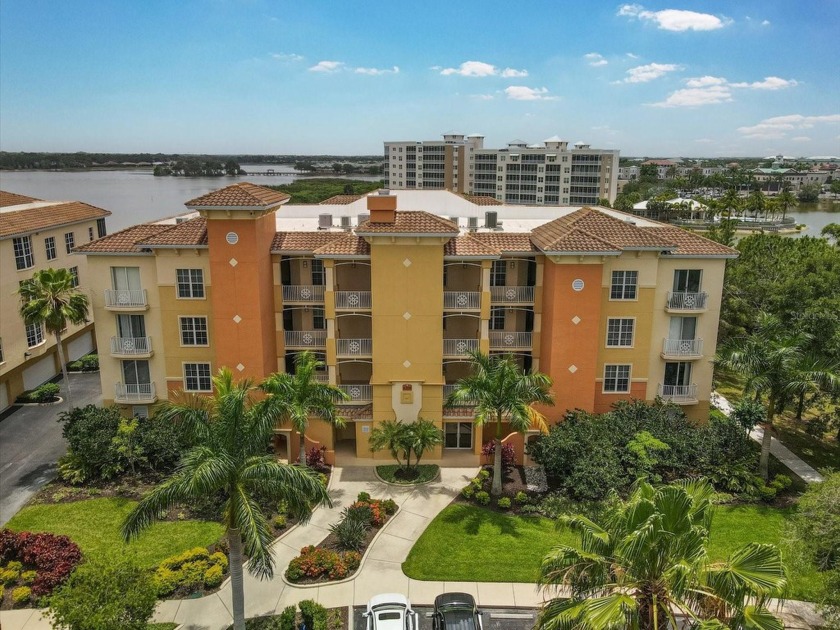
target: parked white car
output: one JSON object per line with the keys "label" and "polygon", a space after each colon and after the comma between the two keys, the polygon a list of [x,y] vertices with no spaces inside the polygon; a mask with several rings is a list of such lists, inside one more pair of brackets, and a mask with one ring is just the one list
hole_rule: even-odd
{"label": "parked white car", "polygon": [[367,605],[367,610],[364,614],[366,621],[366,630],[419,630],[419,615],[412,610],[410,602],[405,596],[395,593],[377,595],[370,599]]}

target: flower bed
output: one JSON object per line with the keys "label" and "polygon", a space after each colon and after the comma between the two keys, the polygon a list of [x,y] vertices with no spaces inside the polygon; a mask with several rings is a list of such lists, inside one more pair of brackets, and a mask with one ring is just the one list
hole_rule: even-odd
{"label": "flower bed", "polygon": [[317,583],[345,579],[354,573],[360,565],[364,552],[379,530],[397,510],[397,504],[392,500],[373,499],[363,491],[353,504],[343,510],[341,522],[331,526],[331,534],[317,546],[310,545],[301,549],[301,554],[290,562],[285,574],[287,580],[294,583]]}
{"label": "flower bed", "polygon": [[534,503],[539,500],[535,493],[529,491],[525,477],[524,469],[520,467],[514,467],[504,470],[503,475],[502,495],[496,498],[491,497],[490,492],[492,484],[492,468],[483,468],[471,482],[461,490],[458,501],[466,503],[470,503],[496,510],[495,511],[527,514],[538,512]]}
{"label": "flower bed", "polygon": [[153,579],[158,597],[167,597],[173,595],[177,598],[205,594],[213,591],[221,585],[228,570],[228,560],[226,554],[219,552],[211,553],[205,548],[198,547],[166,559],[156,568]]}

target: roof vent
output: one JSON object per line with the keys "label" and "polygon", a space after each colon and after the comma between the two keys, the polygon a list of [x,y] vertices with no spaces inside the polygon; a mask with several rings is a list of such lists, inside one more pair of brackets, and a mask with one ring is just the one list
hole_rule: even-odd
{"label": "roof vent", "polygon": [[349,230],[351,227],[351,217],[349,216],[341,216],[340,219],[340,224],[342,229]]}
{"label": "roof vent", "polygon": [[495,211],[485,211],[485,228],[496,229],[498,226],[498,213]]}
{"label": "roof vent", "polygon": [[318,214],[318,229],[328,229],[332,227],[332,218],[333,220],[332,214],[324,213],[326,214]]}
{"label": "roof vent", "polygon": [[477,229],[478,229],[478,217],[468,217],[468,228],[473,231]]}
{"label": "roof vent", "polygon": [[366,213],[360,213],[362,214],[358,214],[357,221],[357,225],[361,225],[369,220],[370,216],[370,214]]}

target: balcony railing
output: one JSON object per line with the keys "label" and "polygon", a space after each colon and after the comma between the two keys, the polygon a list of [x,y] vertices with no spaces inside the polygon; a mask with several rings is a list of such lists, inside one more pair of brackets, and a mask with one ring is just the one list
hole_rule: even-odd
{"label": "balcony railing", "polygon": [[309,330],[307,331],[285,331],[284,335],[285,339],[285,344],[287,348],[321,348],[325,347],[326,341],[326,330]]}
{"label": "balcony railing", "polygon": [[523,349],[530,350],[532,345],[532,333],[528,332],[494,332],[490,331],[489,336],[491,350],[510,350]]}
{"label": "balcony railing", "polygon": [[142,403],[146,403],[153,402],[157,399],[155,385],[154,383],[138,384],[127,384],[117,383],[115,386],[115,402]]}
{"label": "balcony railing", "polygon": [[127,356],[148,355],[152,354],[152,344],[151,337],[111,337],[110,345],[112,355],[123,355]]}
{"label": "balcony railing", "polygon": [[324,299],[324,293],[325,287],[322,285],[285,285],[282,287],[283,295],[283,299],[284,303],[323,303]]}
{"label": "balcony railing", "polygon": [[345,404],[358,403],[370,403],[372,400],[372,386],[368,384],[350,384],[346,385],[337,386],[351,398],[342,402]]}
{"label": "balcony railing", "polygon": [[319,383],[328,384],[329,382],[329,375],[325,373],[315,373],[313,376],[313,380],[314,380]]}
{"label": "balcony railing", "polygon": [[491,303],[516,304],[526,303],[527,304],[534,302],[534,286],[491,286]]}
{"label": "balcony railing", "polygon": [[105,289],[105,300],[106,308],[123,309],[144,309],[148,307],[147,293],[145,289],[133,290],[125,290]]}
{"label": "balcony railing", "polygon": [[444,308],[448,310],[478,310],[481,306],[481,296],[480,292],[468,291],[444,291]]}
{"label": "balcony railing", "polygon": [[450,357],[467,357],[469,352],[479,350],[479,339],[443,339],[443,355]]}
{"label": "balcony railing", "polygon": [[667,338],[663,340],[663,348],[662,355],[681,357],[696,356],[702,356],[703,339],[669,339]]}
{"label": "balcony railing", "polygon": [[696,384],[684,385],[675,385],[659,384],[658,389],[658,393],[660,397],[671,401],[677,404],[693,403],[697,402],[697,388]]}
{"label": "balcony railing", "polygon": [[372,339],[336,339],[336,357],[372,357]]}
{"label": "balcony railing", "polygon": [[666,309],[671,310],[703,310],[706,308],[707,296],[707,292],[669,292],[666,305]]}
{"label": "balcony railing", "polygon": [[371,291],[337,291],[335,294],[335,305],[336,309],[371,309]]}

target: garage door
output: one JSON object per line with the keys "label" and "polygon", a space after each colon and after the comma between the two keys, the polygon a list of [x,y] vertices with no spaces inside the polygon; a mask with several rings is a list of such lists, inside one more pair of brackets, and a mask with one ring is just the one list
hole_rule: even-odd
{"label": "garage door", "polygon": [[23,375],[24,389],[29,390],[34,389],[56,375],[54,362],[52,354],[44,357],[34,364],[23,371]]}
{"label": "garage door", "polygon": [[88,332],[74,340],[68,344],[68,362],[73,361],[89,353],[93,350],[93,341],[91,332]]}
{"label": "garage door", "polygon": [[6,383],[0,383],[0,411],[5,410],[8,406],[8,389]]}

